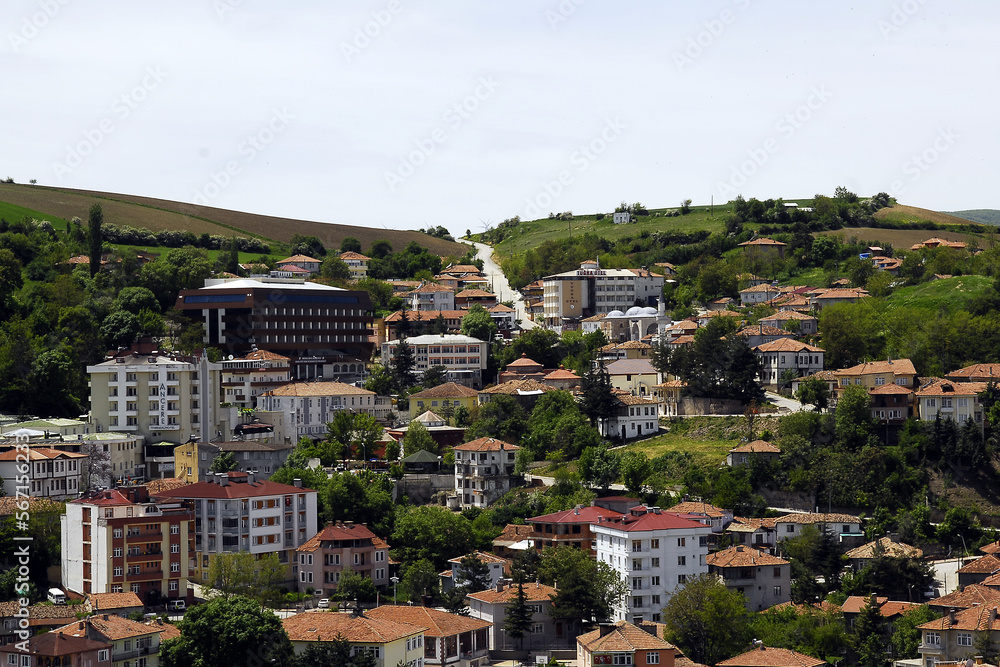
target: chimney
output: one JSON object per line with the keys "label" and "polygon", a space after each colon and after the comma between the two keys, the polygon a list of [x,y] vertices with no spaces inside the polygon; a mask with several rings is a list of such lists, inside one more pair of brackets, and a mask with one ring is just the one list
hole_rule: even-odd
{"label": "chimney", "polygon": [[579,515],[582,507],[580,504],[577,504],[574,509],[574,513],[575,515]]}
{"label": "chimney", "polygon": [[956,608],[950,608],[948,612],[949,625],[954,625],[956,621]]}
{"label": "chimney", "polygon": [[247,483],[248,485],[252,485],[256,483],[256,472],[251,471],[247,473]]}
{"label": "chimney", "polygon": [[293,480],[293,485],[298,488],[302,488],[302,482],[301,478],[296,478],[294,479]]}
{"label": "chimney", "polygon": [[229,480],[228,474],[224,473],[218,473],[217,478],[218,484],[223,487],[228,486]]}
{"label": "chimney", "polygon": [[109,621],[109,615],[107,614],[103,614],[103,620],[107,621],[108,619]]}
{"label": "chimney", "polygon": [[742,552],[744,549],[742,545],[737,545],[736,547],[736,551],[738,552]]}

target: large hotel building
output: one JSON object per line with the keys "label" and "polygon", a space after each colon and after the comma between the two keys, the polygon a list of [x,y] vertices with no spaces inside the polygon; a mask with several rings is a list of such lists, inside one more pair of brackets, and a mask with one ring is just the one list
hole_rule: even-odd
{"label": "large hotel building", "polygon": [[544,326],[559,331],[578,328],[580,321],[587,317],[619,311],[625,312],[634,305],[655,306],[662,295],[664,277],[644,269],[601,269],[596,261],[584,261],[578,269],[545,277],[543,281]]}

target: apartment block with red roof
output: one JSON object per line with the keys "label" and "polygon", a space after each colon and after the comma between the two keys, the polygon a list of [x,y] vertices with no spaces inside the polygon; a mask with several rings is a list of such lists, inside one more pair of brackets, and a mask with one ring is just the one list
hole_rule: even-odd
{"label": "apartment block with red roof", "polygon": [[[627,622],[620,621],[614,624],[602,624],[595,630],[577,637],[577,665],[581,667],[591,667],[597,665],[634,665],[642,667],[654,665],[662,667],[674,667],[678,652],[675,647],[652,632]],[[652,631],[657,626],[648,626]]]}
{"label": "apartment block with red roof", "polygon": [[551,616],[552,598],[558,593],[555,588],[535,582],[527,582],[522,585],[526,601],[532,612],[531,624],[521,639],[511,638],[503,628],[508,606],[518,597],[518,584],[507,580],[499,580],[491,589],[470,593],[467,597],[471,616],[489,622],[489,648],[494,651],[511,650],[554,650],[571,648],[575,643],[578,632],[576,625],[572,620],[556,619]]}
{"label": "apartment block with red roof", "polygon": [[[51,634],[69,638],[84,639],[111,645],[110,658],[113,667],[157,667],[159,663],[159,652],[161,640],[162,626],[149,625],[123,617],[107,614],[97,614],[53,630]],[[100,662],[92,664],[100,667]]]}
{"label": "apartment block with red roof", "polygon": [[959,611],[951,610],[939,619],[917,626],[921,633],[921,644],[917,647],[925,667],[931,667],[940,662],[965,660],[979,653],[974,645],[978,637],[987,638],[991,644],[1000,642],[1000,622],[997,618],[998,606],[995,602],[987,605],[980,605]]}
{"label": "apartment block with red roof", "polygon": [[351,522],[338,522],[329,524],[296,549],[296,557],[298,561],[298,587],[301,592],[312,586],[317,595],[330,596],[337,588],[341,574],[349,570],[372,580],[375,586],[381,588],[388,584],[388,546],[386,542],[374,534],[364,525]]}
{"label": "apartment block with red roof", "polygon": [[368,267],[368,263],[371,258],[359,253],[351,251],[340,252],[339,258],[347,264],[350,274],[351,280],[359,280],[367,277]]}
{"label": "apartment block with red roof", "polygon": [[629,513],[606,521],[601,519],[590,527],[596,537],[597,559],[610,565],[629,584],[629,595],[614,611],[614,620],[647,621],[660,621],[660,611],[678,585],[684,583],[687,578],[707,573],[708,539],[712,532],[712,527],[691,519],[662,511],[657,507],[640,506],[631,509]]}
{"label": "apartment block with red roof", "polygon": [[454,448],[455,462],[455,488],[461,508],[476,507],[485,508],[505,494],[512,488],[514,481],[514,469],[516,454],[520,447],[494,438],[484,437],[465,443]]}
{"label": "apartment block with red roof", "polygon": [[29,638],[23,651],[18,644],[12,643],[0,645],[0,662],[4,665],[94,665],[98,667],[110,664],[111,646],[107,642],[71,637],[55,633],[47,633]]}
{"label": "apartment block with red roof", "polygon": [[68,590],[83,594],[133,592],[145,605],[156,605],[168,599],[187,598],[187,579],[191,572],[195,550],[193,542],[194,516],[189,504],[177,498],[150,497],[145,487],[123,487],[115,490],[103,491],[66,503],[66,513],[61,518],[62,582]]}
{"label": "apartment block with red roof", "polygon": [[540,551],[546,547],[571,546],[585,550],[593,557],[597,554],[594,535],[590,526],[604,520],[620,518],[622,513],[595,505],[587,506],[576,505],[576,508],[530,518],[526,521],[532,526],[531,538],[536,549]]}
{"label": "apartment block with red roof", "polygon": [[433,283],[426,283],[411,291],[408,296],[411,302],[410,307],[415,311],[430,310],[439,311],[456,310],[455,294],[450,287]]}
{"label": "apartment block with red roof", "polygon": [[759,611],[790,601],[790,562],[754,548],[738,545],[708,555],[707,560],[709,573],[719,574],[728,589],[741,593],[745,597],[747,609],[752,612]]}

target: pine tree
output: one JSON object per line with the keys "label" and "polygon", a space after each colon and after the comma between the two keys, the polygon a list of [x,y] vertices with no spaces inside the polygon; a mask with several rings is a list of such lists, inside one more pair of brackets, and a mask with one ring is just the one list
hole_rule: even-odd
{"label": "pine tree", "polygon": [[[591,424],[596,427],[603,421],[607,420],[615,414],[618,402],[613,393],[610,377],[603,363],[599,362],[598,366],[584,374],[581,380],[581,390],[582,398],[580,409],[589,419]],[[607,435],[602,429],[602,435]]]}
{"label": "pine tree", "polygon": [[396,353],[392,361],[393,377],[398,391],[403,392],[413,385],[414,380],[413,375],[413,370],[416,364],[412,348],[406,341],[405,338],[401,338],[397,346]]}
{"label": "pine tree", "polygon": [[90,271],[91,277],[95,276],[100,267],[103,244],[102,226],[103,222],[103,213],[101,205],[95,202],[90,209],[88,223],[89,256],[90,260]]}
{"label": "pine tree", "polygon": [[886,661],[886,649],[883,630],[884,620],[873,594],[865,606],[860,612],[854,626],[854,648],[858,655],[858,666],[863,667],[883,667]]}
{"label": "pine tree", "polygon": [[523,578],[518,577],[516,594],[512,601],[506,606],[503,628],[507,635],[518,641],[518,646],[520,649],[525,632],[530,628],[533,617],[533,611],[527,603],[527,597],[524,591]]}

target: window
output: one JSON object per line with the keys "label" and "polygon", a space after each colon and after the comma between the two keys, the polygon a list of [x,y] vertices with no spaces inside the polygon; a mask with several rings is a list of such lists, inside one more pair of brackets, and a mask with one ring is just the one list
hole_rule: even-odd
{"label": "window", "polygon": [[686,575],[682,574],[681,574],[679,575],[678,576],[678,584],[684,584],[686,581]]}
{"label": "window", "polygon": [[641,578],[637,577],[633,577],[635,578],[632,578],[632,589],[635,590],[639,590],[642,588],[641,583]]}
{"label": "window", "polygon": [[778,578],[781,576],[781,571],[780,567],[774,567],[773,570],[773,577]]}
{"label": "window", "polygon": [[176,581],[170,581],[169,584],[169,590],[172,591],[177,591],[178,589],[178,582]]}
{"label": "window", "polygon": [[658,651],[651,651],[646,653],[646,664],[649,665],[655,664],[659,664],[659,659],[660,655]]}
{"label": "window", "polygon": [[651,598],[652,596],[651,604],[655,606],[661,604],[661,596],[659,595],[652,595]]}
{"label": "window", "polygon": [[633,596],[632,607],[635,608],[639,608],[643,607],[643,596]]}
{"label": "window", "polygon": [[170,545],[170,553],[175,554],[179,553],[180,549],[180,545],[178,544],[174,544]]}
{"label": "window", "polygon": [[686,564],[686,556],[682,555],[678,557],[678,566],[685,566]]}
{"label": "window", "polygon": [[927,399],[926,400],[926,405],[929,407],[936,407],[936,399],[934,398],[929,398]]}
{"label": "window", "polygon": [[940,633],[934,632],[926,632],[925,635],[925,644],[931,646],[940,646],[941,642],[940,637]]}
{"label": "window", "polygon": [[773,589],[773,594],[776,598],[781,596],[781,586],[774,586]]}
{"label": "window", "polygon": [[650,548],[653,549],[658,549],[660,545],[659,544],[659,539],[651,539],[650,542]]}
{"label": "window", "polygon": [[180,572],[180,563],[175,562],[170,564],[170,572],[172,573],[176,573]]}
{"label": "window", "polygon": [[105,662],[109,661],[110,657],[110,649],[102,649],[98,651],[98,662]]}
{"label": "window", "polygon": [[885,384],[885,378],[883,377],[876,377],[875,382],[876,386],[880,386]]}
{"label": "window", "polygon": [[119,566],[113,568],[113,574],[115,577],[119,577],[123,576],[123,567]]}
{"label": "window", "polygon": [[796,530],[795,529],[793,524],[787,524],[786,527],[786,533],[792,533]]}
{"label": "window", "polygon": [[122,557],[123,552],[122,548],[118,547],[115,547],[113,551],[113,557],[118,558]]}
{"label": "window", "polygon": [[175,535],[175,534],[179,534],[179,525],[175,524],[170,526],[170,534]]}
{"label": "window", "polygon": [[650,582],[652,586],[659,586],[660,584],[660,577],[658,576],[652,576],[651,578],[651,582]]}
{"label": "window", "polygon": [[652,558],[651,561],[651,567],[655,569],[660,567],[660,559],[658,558]]}
{"label": "window", "polygon": [[682,547],[686,546],[686,538],[684,537],[681,537],[677,538],[677,545],[678,547]]}
{"label": "window", "polygon": [[957,646],[965,646],[972,647],[973,643],[972,633],[957,633]]}
{"label": "window", "polygon": [[641,552],[641,540],[633,540],[632,543],[632,551],[635,552]]}
{"label": "window", "polygon": [[115,528],[113,532],[114,539],[115,538],[122,538],[123,536],[123,532],[121,528]]}

